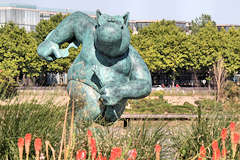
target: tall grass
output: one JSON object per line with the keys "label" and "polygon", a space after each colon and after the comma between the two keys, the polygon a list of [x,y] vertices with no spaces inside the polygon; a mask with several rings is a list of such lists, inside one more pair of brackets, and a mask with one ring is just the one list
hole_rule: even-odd
{"label": "tall grass", "polygon": [[48,140],[52,142],[53,146],[58,146],[61,138],[63,120],[64,116],[64,111],[63,107],[55,106],[50,103],[41,105],[32,103],[25,103],[21,104],[15,104],[11,105],[9,104],[0,106],[0,157],[3,159],[16,159],[17,153],[17,141],[19,137],[23,137],[27,133],[32,133],[33,138],[39,137],[45,140]]}
{"label": "tall grass", "polygon": [[[162,159],[168,155],[170,146],[167,142],[169,139],[168,135],[168,131],[166,128],[166,123],[160,122],[156,125],[151,125],[150,123],[143,121],[137,123],[133,123],[129,127],[125,128],[119,126],[118,122],[110,126],[101,126],[92,122],[86,121],[79,121],[74,123],[74,128],[72,124],[69,130],[70,135],[66,136],[73,141],[71,143],[69,140],[68,144],[71,144],[70,152],[77,152],[77,150],[86,150],[88,154],[88,160],[92,149],[89,148],[89,138],[87,133],[90,129],[96,142],[97,154],[106,157],[109,159],[113,148],[122,148],[122,156],[126,158],[129,150],[136,149],[138,155],[136,159],[143,160],[148,159],[150,160],[155,159],[155,155],[154,148],[157,143],[163,145],[164,150],[162,150],[161,155]],[[71,132],[73,127],[75,132]],[[63,138],[63,141],[66,141],[66,139]],[[73,113],[71,119],[74,115]]]}
{"label": "tall grass", "polygon": [[[94,160],[98,157],[105,157],[111,160],[117,160],[111,158],[114,149],[120,150],[121,159],[128,159],[130,151],[135,151],[137,155],[133,160],[147,160],[145,159],[154,160],[157,156],[157,160],[160,160],[160,154],[162,159],[167,159],[167,153],[169,153],[169,148],[167,144],[166,137],[166,130],[164,129],[164,125],[161,124],[154,127],[148,128],[144,121],[143,125],[142,123],[139,127],[130,127],[125,130],[121,129],[121,131],[115,128],[109,128],[99,127],[95,126],[86,132],[79,132],[76,134],[72,134],[73,137],[67,142],[66,139],[63,139],[64,143],[64,149],[62,154],[57,151],[60,146],[52,147],[49,141],[46,141],[45,143],[47,150],[42,149],[42,154],[45,154],[46,159],[51,159],[55,160],[58,156],[58,159],[70,160],[74,160],[77,152],[82,151],[86,151],[86,159],[92,159],[93,151],[92,146],[96,146]],[[53,153],[52,157],[49,153],[48,149],[49,145]],[[80,128],[84,130],[81,131],[86,130],[86,128]],[[158,144],[166,144],[162,146]],[[92,132],[90,137],[89,132]],[[32,158],[35,158],[33,153]],[[54,154],[58,152],[58,155]],[[160,149],[163,147],[164,150]],[[96,160],[101,160],[100,158]]]}
{"label": "tall grass", "polygon": [[163,145],[164,150],[162,150],[161,155],[162,157],[166,157],[166,156],[169,151],[169,146],[167,145],[168,135],[166,128],[166,124],[164,123],[159,122],[159,124],[155,125],[154,126],[149,124],[149,122],[145,122],[139,123],[141,122],[137,123],[134,123],[129,127],[125,129],[118,127],[97,127],[93,132],[96,138],[98,149],[107,156],[110,155],[111,149],[111,148],[115,147],[119,147],[123,148],[123,152],[127,152],[132,149],[136,149],[136,150],[138,154],[137,159],[142,160],[151,159],[155,159],[154,147],[157,143]]}
{"label": "tall grass", "polygon": [[[77,150],[84,149],[89,153],[89,148],[88,139],[86,135],[88,129],[92,130],[97,143],[97,150],[109,158],[111,154],[111,149],[115,147],[121,147],[123,150],[123,154],[127,155],[129,150],[134,149],[138,152],[137,159],[155,159],[154,145],[159,144],[163,145],[164,150],[161,151],[161,157],[164,157],[168,151],[168,146],[165,141],[169,139],[165,123],[160,123],[153,126],[146,122],[140,123],[133,123],[129,128],[123,128],[116,125],[105,127],[93,123],[89,129],[90,124],[86,124],[86,122],[78,122],[73,125],[75,127],[65,126],[64,128],[64,114],[67,109],[65,106],[56,106],[51,103],[37,104],[33,101],[28,103],[20,103],[1,105],[0,108],[0,157],[5,160],[14,159],[18,159],[19,152],[18,154],[17,146],[18,138],[23,137],[27,133],[32,133],[32,139],[41,138],[43,142],[47,143],[48,149],[41,152],[46,156],[47,154],[49,158],[53,158],[52,149],[57,159],[61,155],[66,155],[66,150],[68,150],[68,156],[73,157]],[[30,154],[30,159],[34,159],[35,156],[33,147],[31,147]],[[66,114],[70,121],[72,115]],[[62,153],[58,153],[60,152],[61,141],[62,143]],[[69,132],[70,128],[74,128],[74,131]],[[64,131],[64,136],[61,135]],[[121,122],[117,122],[118,125]],[[30,146],[33,146],[32,142]],[[67,124],[70,125],[69,121]]]}
{"label": "tall grass", "polygon": [[[203,145],[204,146],[208,146],[206,153],[207,158],[211,159],[212,151],[210,148],[212,141],[216,139],[220,141],[220,135],[222,128],[227,128],[229,125],[231,121],[236,121],[237,117],[234,113],[230,114],[229,111],[226,115],[222,110],[222,106],[219,106],[219,102],[215,104],[217,105],[213,106],[212,111],[206,114],[202,115],[202,110],[203,106],[199,105],[198,108],[198,117],[196,121],[192,123],[191,127],[184,132],[185,133],[181,132],[175,134],[177,135],[172,136],[172,138],[174,142],[174,146],[177,152],[176,153],[176,159],[181,160],[190,159],[195,156],[199,154],[200,147]],[[226,144],[231,144],[230,139],[230,138],[226,140]],[[232,145],[228,145],[226,150],[230,150],[231,146]],[[237,154],[239,154],[239,151],[237,151]]]}

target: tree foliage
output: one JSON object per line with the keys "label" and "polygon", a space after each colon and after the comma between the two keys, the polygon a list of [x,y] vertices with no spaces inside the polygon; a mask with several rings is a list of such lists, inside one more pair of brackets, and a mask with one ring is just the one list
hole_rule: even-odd
{"label": "tree foliage", "polygon": [[5,74],[5,76],[16,77],[24,74],[30,77],[31,76],[38,76],[41,68],[42,64],[38,56],[36,53],[37,44],[35,39],[28,33],[23,29],[11,23],[6,25],[0,29],[0,69],[4,72],[1,74]]}
{"label": "tree foliage", "polygon": [[218,55],[221,48],[219,38],[221,38],[220,34],[215,26],[210,22],[204,27],[200,29],[197,33],[190,36],[188,48],[189,48],[189,52],[187,52],[188,56],[189,68],[187,69],[190,69],[196,72],[200,71],[207,70],[212,67]]}
{"label": "tree foliage", "polygon": [[192,20],[191,25],[192,23],[191,28],[192,33],[196,33],[198,32],[200,28],[205,27],[205,25],[207,25],[210,21],[213,25],[217,25],[216,24],[212,19],[211,16],[206,14],[203,14],[199,17],[195,18],[195,20]]}
{"label": "tree foliage", "polygon": [[195,34],[191,35],[191,42],[192,46],[189,50],[188,54],[192,65],[192,69],[196,71],[209,70],[213,69],[213,64],[217,62],[218,60],[223,58],[225,66],[226,69],[228,74],[231,75],[235,73],[239,70],[240,65],[239,63],[240,53],[239,51],[240,47],[238,39],[240,38],[239,36],[240,32],[234,28],[230,28],[229,32],[222,28],[219,32],[217,28],[213,23],[209,22],[209,23],[205,25],[205,27],[199,29],[201,30]]}
{"label": "tree foliage", "polygon": [[0,28],[0,98],[5,98],[11,96],[15,91],[17,84],[17,77],[25,76],[30,77],[34,77],[38,76],[41,68],[42,64],[39,58],[36,54],[36,50],[37,46],[36,40],[28,33],[23,29],[21,29],[17,26],[12,23],[9,23]]}
{"label": "tree foliage", "polygon": [[[143,28],[138,33],[132,35],[131,44],[136,48],[143,58],[152,73],[155,73],[160,71],[170,74],[173,81],[181,71],[190,71],[196,73],[204,73],[206,78],[213,69],[213,65],[220,59],[223,59],[227,75],[232,75],[240,71],[240,29],[231,28],[227,31],[223,28],[219,30],[209,15],[204,15],[192,21],[192,34],[186,34],[181,28],[177,27],[174,21],[169,21],[163,20]],[[43,73],[49,72],[62,73],[66,73],[76,56],[80,53],[81,47],[77,49],[71,48],[69,56],[67,58],[59,59],[50,63],[39,58],[36,51],[37,47],[46,37],[67,15],[58,14],[50,18],[50,20],[42,20],[36,27],[36,31],[34,32],[28,33],[23,29],[11,23],[0,28],[0,69],[1,79],[5,79],[8,81],[15,81],[19,77],[27,76],[28,77],[36,77]],[[65,48],[70,44],[64,43],[59,47]]]}
{"label": "tree foliage", "polygon": [[172,81],[178,75],[179,71],[190,71],[194,73],[204,73],[207,78],[213,70],[213,66],[219,59],[223,59],[226,70],[228,75],[232,75],[240,70],[240,51],[239,53],[240,46],[240,30],[231,27],[228,32],[223,28],[219,30],[211,19],[211,17],[207,15],[202,15],[202,17],[196,19],[193,25],[195,28],[194,34],[189,35],[176,26],[174,21],[167,21],[163,20],[148,26],[139,31],[138,34],[132,35],[132,44],[139,52],[147,64],[152,73],[159,71],[171,73]]}
{"label": "tree foliage", "polygon": [[151,72],[155,72],[160,70],[162,71],[171,73],[173,80],[179,69],[183,69],[187,64],[187,60],[188,58],[186,52],[188,51],[187,42],[189,38],[187,34],[178,27],[176,26],[174,21],[169,21],[163,20],[156,23],[151,24],[150,26],[146,27],[139,31],[139,33],[132,36],[132,44],[139,52],[147,64]]}

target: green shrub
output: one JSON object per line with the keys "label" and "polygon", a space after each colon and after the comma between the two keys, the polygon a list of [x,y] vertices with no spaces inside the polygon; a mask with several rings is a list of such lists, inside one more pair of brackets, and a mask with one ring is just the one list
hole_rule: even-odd
{"label": "green shrub", "polygon": [[160,99],[163,99],[164,93],[166,92],[162,91],[155,91],[153,92],[152,92],[150,96],[156,96]]}
{"label": "green shrub", "polygon": [[227,81],[225,86],[224,89],[224,94],[229,100],[233,100],[237,98],[237,100],[240,96],[240,86],[237,86],[237,84],[231,81]]}
{"label": "green shrub", "polygon": [[183,114],[192,114],[195,112],[196,108],[196,106],[186,102],[182,105],[174,105],[170,104],[165,100],[162,98],[151,99],[149,98],[143,98],[145,99],[133,100],[129,100],[128,103],[130,104],[131,108],[131,109],[126,108],[125,113],[135,113],[154,114],[164,114],[168,113]]}
{"label": "green shrub", "polygon": [[9,98],[16,95],[17,91],[17,86],[18,86],[16,82],[13,78],[9,77],[7,78],[0,73],[0,99],[4,99]]}
{"label": "green shrub", "polygon": [[15,159],[18,155],[17,146],[17,142],[19,137],[24,137],[26,133],[31,133],[33,139],[39,137],[44,140],[49,140],[55,148],[59,144],[61,137],[62,129],[62,125],[64,118],[64,108],[55,106],[51,104],[43,104],[43,105],[31,103],[32,104],[27,104],[1,105],[0,108],[0,157],[3,159]]}
{"label": "green shrub", "polygon": [[240,107],[240,103],[236,103],[235,101],[228,101],[224,103],[225,112],[228,111],[235,112],[235,114],[239,114],[240,113],[239,109]]}
{"label": "green shrub", "polygon": [[196,106],[187,102],[183,102],[185,103],[182,105],[172,105],[171,108],[172,112],[169,113],[185,114],[195,114],[196,112]]}
{"label": "green shrub", "polygon": [[214,99],[205,99],[201,100],[195,101],[195,105],[196,104],[200,107],[202,111],[206,112],[210,112],[217,111],[215,110],[221,111],[223,110],[223,106],[221,102],[218,102]]}

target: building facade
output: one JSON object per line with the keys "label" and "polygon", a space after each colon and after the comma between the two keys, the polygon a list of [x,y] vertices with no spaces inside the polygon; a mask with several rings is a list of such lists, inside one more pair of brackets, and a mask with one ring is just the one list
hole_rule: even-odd
{"label": "building facade", "polygon": [[20,27],[24,27],[27,31],[31,31],[35,29],[35,26],[39,23],[40,19],[40,13],[37,9],[36,6],[28,5],[7,4],[6,4],[0,4],[0,25],[3,25],[7,23],[12,22],[16,24]]}
{"label": "building facade", "polygon": [[[145,27],[150,25],[151,23],[155,23],[159,21],[155,20],[136,20],[134,21],[129,21],[129,25],[133,32],[133,34],[137,34],[139,30]],[[180,27],[181,28],[187,32],[189,32],[190,22],[180,21],[174,21],[176,22],[176,26]]]}
{"label": "building facade", "polygon": [[64,15],[70,13],[69,10],[49,9],[38,8],[34,5],[26,5],[11,3],[0,3],[0,24],[1,26],[7,23],[12,22],[22,28],[23,26],[28,32],[33,31],[34,31],[37,24],[42,20],[46,20],[50,19],[50,17],[59,13],[61,13]]}
{"label": "building facade", "polygon": [[[42,20],[46,20],[50,19],[50,17],[59,13],[61,13],[65,15],[70,13],[74,11],[67,9],[60,9],[40,8],[36,7],[38,6],[32,5],[21,4],[11,3],[0,3],[0,25],[3,25],[7,23],[12,22],[16,24],[20,27],[24,27],[28,32],[30,31],[34,31],[37,24]],[[129,25],[135,35],[140,29],[141,29],[151,24],[152,23],[157,22],[157,20],[131,20],[130,22],[129,20]],[[190,28],[191,24],[190,22],[182,21],[176,21],[176,26],[178,26],[184,30],[188,33],[191,33]],[[230,27],[235,27],[239,29],[240,25],[216,25],[219,30],[222,28],[226,29],[228,31]],[[94,18],[97,17],[92,13],[87,14]]]}
{"label": "building facade", "polygon": [[224,29],[227,31],[229,31],[230,28],[233,27],[237,29],[240,28],[240,25],[226,24],[218,24],[216,25],[219,31],[223,28]]}

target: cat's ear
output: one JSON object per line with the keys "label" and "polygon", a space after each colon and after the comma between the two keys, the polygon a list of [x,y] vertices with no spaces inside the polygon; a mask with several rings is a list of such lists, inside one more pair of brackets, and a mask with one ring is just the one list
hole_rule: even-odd
{"label": "cat's ear", "polygon": [[129,16],[129,12],[127,12],[123,17],[124,23],[127,27],[128,26]]}
{"label": "cat's ear", "polygon": [[102,14],[99,9],[97,10],[96,11],[96,18],[98,21],[99,18]]}

